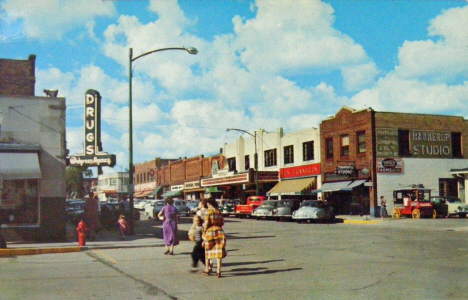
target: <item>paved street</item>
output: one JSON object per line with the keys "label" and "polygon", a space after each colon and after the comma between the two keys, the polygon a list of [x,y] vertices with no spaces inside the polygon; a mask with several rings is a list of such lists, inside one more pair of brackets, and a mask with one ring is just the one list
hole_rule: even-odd
{"label": "paved street", "polygon": [[[223,278],[189,273],[192,243],[185,239],[176,247],[174,256],[165,256],[160,237],[159,224],[154,221],[144,221],[156,235],[144,237],[133,237],[134,241],[125,241],[126,248],[108,247],[91,247],[83,252],[19,256],[0,259],[0,299],[245,299],[468,299],[465,280],[468,275],[468,219],[420,219],[380,220],[376,218],[365,222],[363,217],[355,217],[346,223],[328,224],[307,224],[228,218],[225,227],[228,238],[228,255],[223,264]],[[181,236],[185,236],[190,225],[188,217],[180,226]]]}

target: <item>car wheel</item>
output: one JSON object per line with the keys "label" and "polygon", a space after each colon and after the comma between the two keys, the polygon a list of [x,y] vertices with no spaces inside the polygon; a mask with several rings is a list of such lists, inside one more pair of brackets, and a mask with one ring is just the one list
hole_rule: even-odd
{"label": "car wheel", "polygon": [[412,218],[415,219],[419,219],[420,217],[420,213],[419,209],[414,209],[412,213]]}
{"label": "car wheel", "polygon": [[394,208],[392,212],[392,218],[397,219],[399,219],[401,217],[401,213],[399,209],[398,208]]}
{"label": "car wheel", "polygon": [[465,218],[468,216],[465,214],[459,214],[459,217],[461,218]]}
{"label": "car wheel", "polygon": [[433,219],[436,219],[437,217],[437,213],[435,209],[433,211],[433,216],[432,214]]}

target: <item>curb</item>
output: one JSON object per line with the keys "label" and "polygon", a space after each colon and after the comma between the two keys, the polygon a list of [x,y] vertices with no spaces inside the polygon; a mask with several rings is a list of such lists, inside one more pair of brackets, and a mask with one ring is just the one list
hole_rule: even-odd
{"label": "curb", "polygon": [[345,224],[365,224],[367,225],[379,223],[382,221],[378,220],[348,220],[344,219],[343,222]]}
{"label": "curb", "polygon": [[0,249],[0,257],[9,257],[23,255],[49,254],[50,253],[65,253],[78,252],[86,250],[88,250],[88,247],[83,247],[77,246],[75,247],[61,247],[39,248],[22,248],[4,249]]}

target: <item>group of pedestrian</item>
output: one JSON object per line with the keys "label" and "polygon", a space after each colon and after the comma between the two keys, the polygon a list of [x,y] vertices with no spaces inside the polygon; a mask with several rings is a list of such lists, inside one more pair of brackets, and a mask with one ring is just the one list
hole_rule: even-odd
{"label": "group of pedestrian", "polygon": [[[191,254],[192,262],[192,267],[191,272],[198,272],[198,263],[201,262],[206,266],[202,272],[206,276],[211,275],[214,261],[216,259],[216,277],[221,278],[222,259],[226,257],[226,237],[222,228],[224,224],[223,216],[218,208],[218,204],[215,199],[210,198],[200,200],[198,213],[194,216],[192,226],[189,231],[189,239],[195,243]],[[165,247],[165,255],[173,255],[174,246],[179,245],[178,232],[178,219],[177,210],[173,205],[173,199],[169,197],[166,200],[166,204],[157,216],[163,220],[163,236]]]}

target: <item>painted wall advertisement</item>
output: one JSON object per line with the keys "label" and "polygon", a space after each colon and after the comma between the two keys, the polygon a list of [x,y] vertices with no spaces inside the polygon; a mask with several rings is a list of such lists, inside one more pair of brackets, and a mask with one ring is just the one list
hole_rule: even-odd
{"label": "painted wall advertisement", "polygon": [[398,142],[398,129],[376,129],[376,148],[378,157],[397,157],[399,153]]}
{"label": "painted wall advertisement", "polygon": [[396,174],[402,174],[403,172],[403,159],[401,158],[377,158],[377,173]]}
{"label": "painted wall advertisement", "polygon": [[411,156],[415,157],[428,158],[452,158],[452,148],[451,133],[443,131],[436,131],[414,130],[410,130],[410,144]]}

